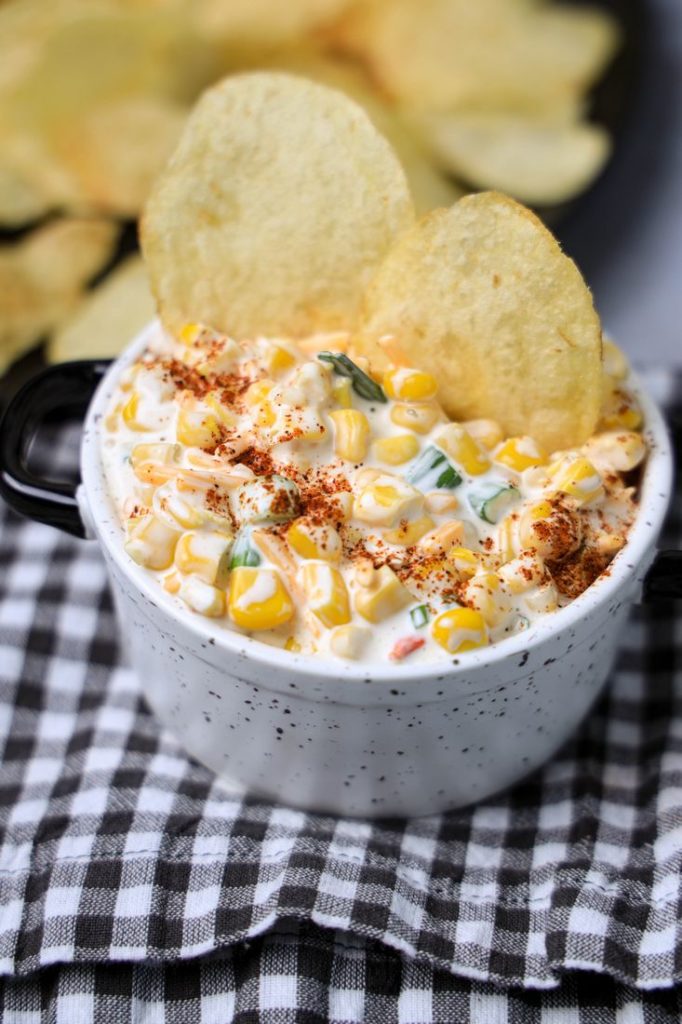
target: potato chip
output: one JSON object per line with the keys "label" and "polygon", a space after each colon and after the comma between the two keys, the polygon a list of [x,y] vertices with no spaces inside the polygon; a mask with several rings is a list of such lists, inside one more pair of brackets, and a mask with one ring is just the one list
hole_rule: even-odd
{"label": "potato chip", "polygon": [[211,39],[217,37],[228,41],[237,51],[254,47],[261,49],[299,41],[303,35],[336,18],[349,5],[349,0],[256,0],[191,0],[188,5],[194,25]]}
{"label": "potato chip", "polygon": [[103,282],[90,292],[75,312],[59,330],[50,342],[47,352],[50,361],[55,362],[72,359],[113,357],[119,354],[125,346],[154,316],[154,302],[149,285],[147,271],[141,258],[133,255],[115,269]]}
{"label": "potato chip", "polygon": [[423,123],[435,154],[444,167],[472,186],[503,191],[526,203],[550,204],[563,202],[584,190],[603,168],[611,152],[611,143],[607,132],[599,126],[586,123],[556,122],[550,119],[517,114],[482,112],[452,113],[426,116]]}
{"label": "potato chip", "polygon": [[51,201],[41,188],[26,178],[21,170],[8,161],[4,152],[0,148],[0,224],[6,227],[17,228],[39,219],[51,209]]}
{"label": "potato chip", "polygon": [[83,202],[96,210],[130,218],[137,217],[147,197],[152,183],[170,156],[179,138],[187,116],[187,109],[162,98],[134,97],[125,100],[100,106],[50,132],[46,141],[50,151],[76,184]]}
{"label": "potato chip", "polygon": [[199,319],[236,336],[285,333],[296,336],[350,325],[358,312],[365,287],[398,233],[413,223],[413,208],[404,174],[394,153],[360,107],[341,93],[301,78],[279,73],[255,73],[230,77],[205,93],[193,111],[176,152],[154,188],[142,220],[141,240],[154,292],[165,325],[176,332],[187,322]]}
{"label": "potato chip", "polygon": [[25,350],[29,348],[60,323],[74,308],[88,282],[109,261],[119,230],[115,224],[105,221],[73,218],[56,221],[33,232],[20,242],[0,247],[0,373]]}
{"label": "potato chip", "polygon": [[590,293],[574,263],[562,253],[556,241],[533,213],[509,198],[494,192],[464,197],[449,210],[430,213],[397,241],[380,269],[366,296],[364,324],[356,346],[378,364],[385,360],[377,339],[392,334],[412,364],[433,374],[440,383],[439,398],[450,417],[457,419],[494,418],[508,435],[531,435],[548,451],[580,444],[592,434],[598,420],[601,392],[601,329]]}
{"label": "potato chip", "polygon": [[389,95],[412,106],[444,111],[459,108],[542,109],[586,89],[601,72],[617,46],[618,34],[614,20],[604,12],[586,8],[567,10],[500,0],[378,0],[356,6],[334,31],[337,44],[367,60],[373,74]]}

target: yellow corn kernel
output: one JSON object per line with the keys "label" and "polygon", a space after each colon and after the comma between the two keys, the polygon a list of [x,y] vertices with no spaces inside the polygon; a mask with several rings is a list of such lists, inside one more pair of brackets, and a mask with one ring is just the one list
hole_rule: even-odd
{"label": "yellow corn kernel", "polygon": [[384,530],[383,537],[388,543],[405,546],[406,547],[414,545],[434,528],[434,522],[429,516],[425,515],[411,521],[406,521],[395,528],[390,530]]}
{"label": "yellow corn kernel", "polygon": [[603,369],[605,374],[619,381],[625,379],[629,373],[629,367],[627,359],[620,349],[609,339],[604,338],[602,351],[603,353]]}
{"label": "yellow corn kernel", "polygon": [[501,623],[510,614],[510,601],[509,594],[496,573],[490,572],[484,572],[475,574],[463,587],[463,593],[466,604],[481,613],[487,624],[492,627]]}
{"label": "yellow corn kernel", "polygon": [[222,428],[216,416],[207,410],[206,406],[189,395],[182,400],[176,422],[176,437],[179,443],[190,447],[207,448],[214,448],[222,435]]}
{"label": "yellow corn kernel", "polygon": [[237,423],[237,419],[234,413],[224,404],[220,400],[219,395],[215,392],[209,392],[204,399],[205,404],[215,416],[216,420],[225,427],[229,429],[233,428]]}
{"label": "yellow corn kernel", "polygon": [[448,515],[455,511],[459,506],[459,502],[456,496],[443,490],[429,491],[425,496],[425,507],[431,513],[437,515]]}
{"label": "yellow corn kernel", "polygon": [[435,403],[413,404],[398,403],[391,408],[390,417],[392,422],[420,434],[425,434],[429,433],[441,415],[440,409]]}
{"label": "yellow corn kernel", "polygon": [[121,415],[124,422],[131,430],[138,431],[146,431],[155,429],[155,425],[145,415],[145,411],[141,403],[141,394],[134,390],[129,399],[123,406],[121,410]]}
{"label": "yellow corn kernel", "polygon": [[453,520],[443,524],[422,536],[418,542],[419,550],[435,556],[447,554],[454,546],[462,544],[464,539],[464,523],[460,520]]}
{"label": "yellow corn kernel", "polygon": [[517,543],[518,523],[517,519],[507,516],[498,524],[496,542],[496,551],[499,553],[501,561],[504,563],[508,562],[514,558],[517,552]]}
{"label": "yellow corn kernel", "polygon": [[539,614],[549,613],[557,610],[558,606],[558,595],[554,585],[551,581],[541,585],[536,589],[527,593],[524,597],[524,604],[529,611]]}
{"label": "yellow corn kernel", "polygon": [[178,593],[181,599],[194,611],[208,617],[222,617],[225,613],[225,595],[224,591],[212,585],[196,575],[192,575],[182,580]]}
{"label": "yellow corn kernel", "polygon": [[437,380],[429,373],[409,368],[399,368],[386,372],[383,377],[383,387],[389,398],[408,402],[419,401],[427,401],[435,396],[437,392]]}
{"label": "yellow corn kernel", "polygon": [[282,345],[273,343],[268,346],[265,359],[268,372],[274,376],[279,376],[289,371],[296,365],[297,361],[296,356]]}
{"label": "yellow corn kernel", "polygon": [[490,468],[490,462],[483,450],[462,425],[454,422],[444,427],[435,437],[436,444],[472,477],[487,472]]}
{"label": "yellow corn kernel", "polygon": [[235,624],[244,630],[255,631],[273,629],[289,621],[294,616],[294,607],[289,594],[277,570],[241,566],[231,570],[228,605],[230,617]]}
{"label": "yellow corn kernel", "polygon": [[181,578],[177,572],[170,572],[163,578],[162,583],[163,587],[168,593],[177,594],[181,585]]}
{"label": "yellow corn kernel", "polygon": [[409,519],[419,515],[423,506],[423,494],[402,479],[386,474],[377,477],[360,491],[354,503],[354,516],[361,521],[374,525],[389,527],[393,527],[402,519]]}
{"label": "yellow corn kernel", "polygon": [[498,575],[510,593],[515,594],[525,593],[543,582],[547,574],[544,566],[540,558],[526,551],[522,556],[509,561],[498,569]]}
{"label": "yellow corn kernel", "polygon": [[635,430],[641,427],[643,420],[642,413],[638,403],[634,397],[625,391],[615,388],[607,399],[602,410],[602,415],[600,423],[601,427],[610,430]]}
{"label": "yellow corn kernel", "polygon": [[342,409],[349,409],[353,407],[352,396],[352,387],[351,382],[348,378],[344,378],[332,388],[332,396],[336,404]]}
{"label": "yellow corn kernel", "polygon": [[373,453],[375,458],[390,465],[398,465],[408,461],[415,457],[419,450],[419,443],[413,434],[402,434],[377,440],[373,446]]}
{"label": "yellow corn kernel", "polygon": [[[359,575],[356,571],[355,581],[358,585],[354,595],[355,610],[364,618],[373,623],[377,623],[400,610],[413,601],[412,595],[388,566],[384,566],[379,569]],[[360,584],[363,579],[367,582]]]}
{"label": "yellow corn kernel", "polygon": [[155,515],[173,529],[193,529],[201,526],[204,521],[204,517],[201,511],[183,498],[178,492],[177,485],[181,483],[181,477],[176,482],[172,480],[156,488],[152,501],[152,508]]}
{"label": "yellow corn kernel", "polygon": [[287,639],[284,645],[284,649],[293,653],[298,653],[302,650],[302,646],[300,642],[292,635],[287,638]]}
{"label": "yellow corn kernel", "polygon": [[345,460],[357,463],[361,462],[366,456],[370,431],[370,425],[364,413],[355,409],[342,409],[333,411],[329,414],[335,425],[334,451],[336,455]]}
{"label": "yellow corn kernel", "polygon": [[463,578],[469,578],[474,576],[479,570],[481,566],[480,561],[476,555],[471,549],[461,546],[454,546],[449,549],[447,556],[447,562],[449,567],[456,572],[457,575]]}
{"label": "yellow corn kernel", "polygon": [[274,382],[270,379],[264,378],[252,382],[245,391],[242,397],[244,403],[248,408],[253,408],[261,404],[268,396],[274,387]]}
{"label": "yellow corn kernel", "polygon": [[633,431],[609,431],[594,436],[584,446],[585,453],[598,470],[607,472],[611,471],[628,472],[640,464],[646,454],[646,445],[641,435]]}
{"label": "yellow corn kernel", "polygon": [[590,461],[583,457],[579,457],[566,465],[554,478],[554,483],[558,491],[569,496],[581,506],[600,499],[605,495],[601,477]]}
{"label": "yellow corn kernel", "polygon": [[577,512],[544,499],[527,509],[522,516],[518,528],[519,543],[522,549],[533,551],[544,560],[551,559],[555,560],[563,558],[579,547],[581,540],[581,526],[580,517]]}
{"label": "yellow corn kernel", "polygon": [[187,346],[191,346],[197,341],[202,330],[202,325],[190,322],[183,325],[183,326],[178,333],[178,340],[183,344]]}
{"label": "yellow corn kernel", "polygon": [[131,521],[127,525],[127,538],[124,544],[125,550],[134,561],[147,568],[155,570],[163,570],[169,568],[173,561],[175,547],[180,533],[172,529],[153,515],[149,514]]}
{"label": "yellow corn kernel", "polygon": [[180,452],[180,446],[175,444],[159,443],[155,444],[139,444],[134,446],[130,454],[131,466],[136,477],[144,483],[161,484],[174,476],[177,471],[177,465]]}
{"label": "yellow corn kernel", "polygon": [[340,522],[346,522],[352,517],[353,509],[353,496],[351,492],[347,491],[340,491],[328,496],[328,501],[329,517]]}
{"label": "yellow corn kernel", "polygon": [[351,618],[348,594],[344,580],[339,570],[325,562],[306,562],[302,568],[302,581],[309,609],[326,628],[347,624]]}
{"label": "yellow corn kernel", "polygon": [[462,425],[478,444],[489,450],[494,448],[505,438],[501,427],[496,421],[489,419],[477,419],[463,422]]}
{"label": "yellow corn kernel", "polygon": [[355,659],[359,657],[370,636],[370,632],[368,628],[350,624],[346,624],[334,628],[330,635],[329,648],[336,656],[348,659]]}
{"label": "yellow corn kernel", "polygon": [[215,531],[188,531],[181,536],[176,546],[174,560],[176,568],[184,574],[193,574],[208,583],[219,588],[224,588],[227,580],[229,553],[232,545],[232,535]]}
{"label": "yellow corn kernel", "polygon": [[287,531],[287,541],[294,551],[303,558],[323,560],[329,562],[337,562],[341,555],[341,539],[335,528],[329,524],[317,524],[303,518],[299,518],[293,522]]}
{"label": "yellow corn kernel", "polygon": [[493,461],[502,464],[519,473],[530,468],[544,465],[548,459],[532,437],[510,437],[493,453]]}
{"label": "yellow corn kernel", "polygon": [[487,627],[482,615],[477,611],[470,608],[456,607],[441,613],[434,621],[431,628],[431,633],[434,640],[447,651],[452,654],[465,652],[472,649],[486,646],[489,642]]}

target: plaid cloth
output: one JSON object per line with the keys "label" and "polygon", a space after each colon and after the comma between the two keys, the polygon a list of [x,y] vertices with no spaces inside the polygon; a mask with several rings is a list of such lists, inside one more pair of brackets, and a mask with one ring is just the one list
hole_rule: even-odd
{"label": "plaid cloth", "polygon": [[[163,964],[212,954],[297,922],[352,935],[359,946],[373,942],[412,958],[400,970],[424,979],[446,972],[483,983],[551,990],[568,970],[589,969],[643,990],[670,987],[682,977],[680,862],[682,858],[682,711],[678,665],[682,637],[672,604],[636,610],[609,692],[579,734],[550,765],[511,792],[471,809],[425,819],[368,823],[307,814],[255,800],[241,800],[190,759],[148,714],[132,672],[121,661],[103,565],[96,548],[5,514],[0,537],[0,803],[4,838],[0,853],[0,973],[15,976],[5,995],[22,1002],[21,974],[68,963],[51,995],[57,1012],[74,983],[92,1003],[112,961],[131,963],[124,987],[152,1005],[177,976]],[[193,967],[190,998],[201,1001],[240,960],[237,953]],[[679,495],[664,542],[679,547],[682,517]],[[462,991],[483,1000],[482,989],[439,981],[452,1000]],[[280,945],[261,940],[261,964],[276,962]],[[495,1006],[529,1005],[521,995],[492,996]],[[337,944],[324,954],[333,965],[353,958]],[[418,982],[413,999],[430,1001],[428,985]],[[394,1019],[432,1019],[411,1008],[402,1016]],[[348,1009],[344,1020],[362,1019]]]}
{"label": "plaid cloth", "polygon": [[682,993],[671,989],[646,994],[590,975],[572,975],[551,992],[499,990],[463,979],[400,956],[380,944],[306,926],[273,930],[258,940],[232,948],[219,957],[201,958],[178,967],[165,965],[75,965],[45,969],[35,977],[8,980],[0,1000],[0,1018],[7,1024],[189,1024],[367,1024],[570,1024],[678,1024],[682,1014]]}

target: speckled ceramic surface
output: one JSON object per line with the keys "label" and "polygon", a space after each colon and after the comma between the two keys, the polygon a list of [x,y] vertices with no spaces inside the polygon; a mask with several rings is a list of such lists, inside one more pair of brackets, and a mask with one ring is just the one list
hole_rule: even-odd
{"label": "speckled ceramic surface", "polygon": [[99,423],[120,369],[145,346],[144,333],[108,373],[92,403],[83,437],[80,503],[89,528],[101,543],[111,575],[122,631],[149,704],[190,753],[220,774],[256,792],[295,806],[361,816],[428,814],[478,801],[509,785],[543,763],[566,740],[597,697],[609,673],[619,637],[653,555],[671,490],[671,454],[663,419],[647,395],[640,392],[651,450],[643,483],[640,512],[627,544],[606,573],[571,605],[533,625],[527,632],[484,649],[415,669],[389,663],[370,665],[297,655],[215,627],[210,621],[177,609],[165,593],[122,551],[122,533],[106,491],[99,458]]}

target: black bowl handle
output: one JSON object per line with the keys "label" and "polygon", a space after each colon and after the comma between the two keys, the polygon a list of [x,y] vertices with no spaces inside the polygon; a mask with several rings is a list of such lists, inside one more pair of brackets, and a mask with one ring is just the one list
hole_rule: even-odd
{"label": "black bowl handle", "polygon": [[48,416],[65,421],[85,414],[94,392],[110,365],[108,360],[84,360],[60,364],[49,368],[28,381],[10,401],[0,425],[0,495],[13,510],[38,522],[48,524],[80,538],[86,537],[86,530],[80,514],[76,497],[77,484],[42,479],[28,469],[27,457],[38,428]]}
{"label": "black bowl handle", "polygon": [[652,565],[644,579],[642,600],[646,602],[655,602],[661,600],[682,599],[682,551],[672,550],[665,550],[657,552]]}

